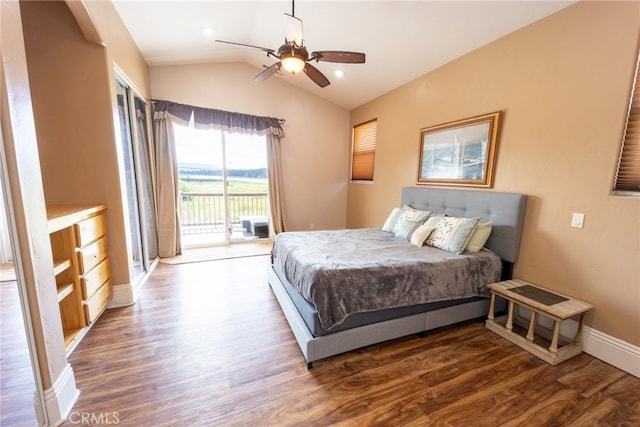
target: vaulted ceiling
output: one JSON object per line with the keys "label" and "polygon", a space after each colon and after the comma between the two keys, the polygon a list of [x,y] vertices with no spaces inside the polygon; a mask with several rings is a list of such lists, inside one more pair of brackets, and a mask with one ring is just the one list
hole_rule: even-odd
{"label": "vaulted ceiling", "polygon": [[[332,83],[321,89],[303,73],[292,75],[284,71],[270,78],[281,78],[347,109],[352,109],[501,37],[570,5],[576,1],[396,1],[297,0],[294,15],[303,21],[304,43],[309,51],[332,50],[366,52],[366,64],[313,63]],[[287,25],[285,13],[292,14],[292,2],[264,0],[254,1],[205,1],[171,0],[157,1],[113,0],[113,3],[149,66],[207,63],[244,62],[256,67],[256,75],[278,60],[268,57],[262,50],[216,43],[215,38],[277,50],[284,41]],[[335,71],[342,71],[345,75],[338,77]],[[270,84],[268,80],[263,82],[251,84]]]}

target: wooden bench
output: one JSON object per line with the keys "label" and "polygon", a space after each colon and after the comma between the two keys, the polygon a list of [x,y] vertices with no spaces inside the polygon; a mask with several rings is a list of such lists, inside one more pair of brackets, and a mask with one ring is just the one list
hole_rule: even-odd
{"label": "wooden bench", "polygon": [[[488,287],[491,291],[491,302],[486,327],[553,366],[582,352],[581,337],[584,313],[592,309],[592,305],[570,297],[553,292],[519,279],[515,279],[489,284]],[[560,326],[561,322],[579,315],[577,332],[573,339],[560,336]],[[508,314],[494,319],[495,301],[496,295],[508,300]],[[537,314],[549,317],[554,321],[553,330],[547,329],[537,324],[536,319]],[[519,306],[528,308],[531,312],[529,320],[519,316]],[[523,326],[526,331],[526,336],[520,334],[513,330],[516,325]],[[537,343],[538,336],[551,341],[548,347]]]}

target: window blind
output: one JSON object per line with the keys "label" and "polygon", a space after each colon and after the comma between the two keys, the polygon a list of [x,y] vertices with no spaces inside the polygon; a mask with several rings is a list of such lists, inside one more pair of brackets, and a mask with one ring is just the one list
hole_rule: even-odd
{"label": "window blind", "polygon": [[354,126],[353,139],[352,174],[351,179],[361,181],[373,181],[374,171],[375,155],[377,136],[377,120],[373,120],[362,124]]}
{"label": "window blind", "polygon": [[624,129],[622,145],[615,178],[614,183],[614,191],[617,194],[623,194],[640,195],[640,80],[638,77],[638,70],[640,66],[640,51],[639,53],[632,88],[631,97],[626,124]]}

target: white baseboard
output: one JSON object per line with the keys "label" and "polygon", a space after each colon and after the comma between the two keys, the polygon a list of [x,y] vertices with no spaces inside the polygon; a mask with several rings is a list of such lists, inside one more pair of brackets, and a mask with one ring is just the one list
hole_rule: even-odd
{"label": "white baseboard", "polygon": [[640,378],[640,348],[617,338],[610,336],[599,331],[585,326],[583,329],[583,351],[587,353],[635,376]]}
{"label": "white baseboard", "polygon": [[74,374],[71,365],[67,364],[58,378],[57,378],[52,387],[44,391],[44,402],[50,425],[55,426],[62,424],[68,416],[79,396],[80,392],[76,387]]}
{"label": "white baseboard", "polygon": [[112,286],[112,299],[106,308],[112,308],[129,306],[135,304],[140,295],[146,281],[157,265],[158,260],[155,260],[150,266],[149,270],[136,280],[134,284],[129,283],[125,284],[115,285]]}
{"label": "white baseboard", "polygon": [[112,285],[112,298],[107,307],[108,308],[112,308],[129,306],[135,303],[134,291],[131,284],[123,284],[119,285]]}
{"label": "white baseboard", "polygon": [[[630,374],[640,378],[640,348],[617,338],[611,336],[587,326],[583,326],[582,337],[583,351],[617,368],[625,371]],[[578,326],[578,322],[572,319],[562,322],[559,333],[566,337],[574,337],[577,331]],[[547,328],[553,328],[553,320],[547,317],[541,316],[537,316],[537,323]],[[528,319],[531,312],[525,308],[520,308],[520,315]]]}
{"label": "white baseboard", "polygon": [[130,284],[112,285],[112,298],[107,307],[108,308],[112,308],[129,306],[135,304],[140,295],[148,274],[147,273],[144,277],[137,281],[135,285]]}

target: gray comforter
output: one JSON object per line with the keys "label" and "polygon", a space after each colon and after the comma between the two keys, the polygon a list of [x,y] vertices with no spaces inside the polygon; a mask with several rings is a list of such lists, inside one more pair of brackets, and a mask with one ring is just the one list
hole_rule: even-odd
{"label": "gray comforter", "polygon": [[322,325],[326,330],[340,324],[351,314],[445,300],[489,295],[486,285],[500,280],[501,261],[498,256],[487,250],[472,254],[457,255],[428,246],[418,247],[395,237],[391,233],[371,228],[347,230],[304,232],[287,232],[277,235],[272,252],[272,260],[284,273],[287,280],[294,285],[303,297],[315,305]]}

